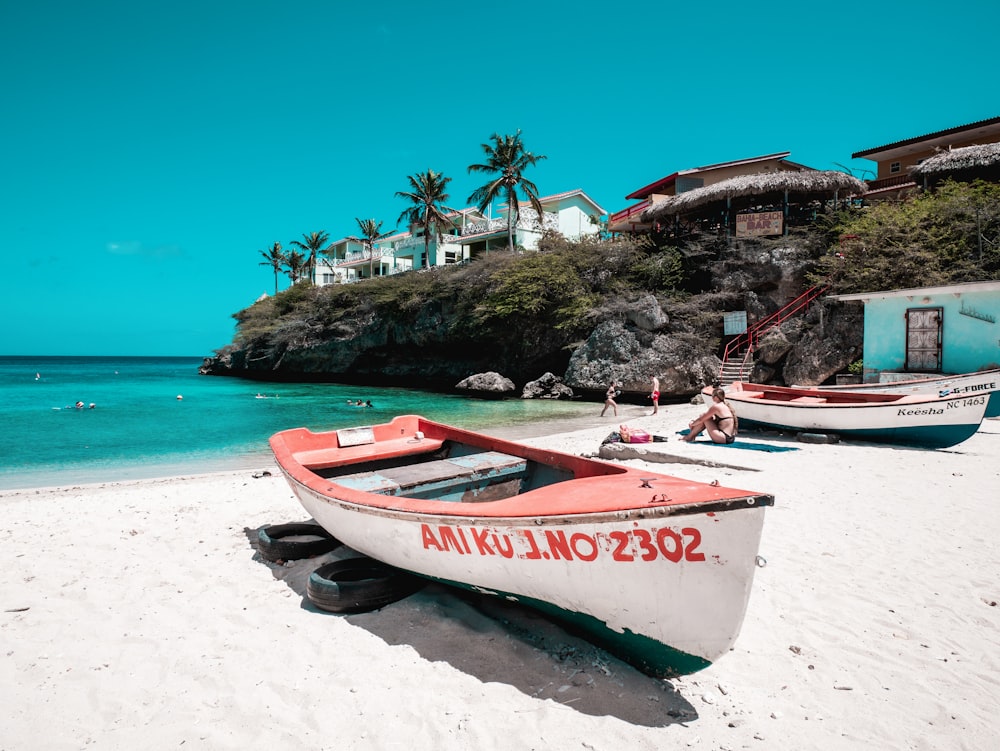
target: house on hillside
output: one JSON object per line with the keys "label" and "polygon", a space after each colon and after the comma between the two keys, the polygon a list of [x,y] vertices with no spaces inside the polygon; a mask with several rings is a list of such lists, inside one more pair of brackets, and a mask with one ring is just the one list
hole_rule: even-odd
{"label": "house on hillside", "polygon": [[937,374],[961,374],[1000,366],[1000,280],[933,287],[829,296],[834,300],[863,302],[864,306],[864,382],[903,380],[915,373]]}
{"label": "house on hillside", "polygon": [[[317,266],[316,283],[320,284],[356,281],[373,276],[381,276],[428,267],[441,266],[464,262],[493,250],[502,250],[508,246],[507,205],[501,205],[499,217],[488,216],[474,208],[467,208],[447,214],[451,226],[439,236],[432,236],[426,246],[422,229],[416,226],[377,242],[371,253],[354,238],[345,238],[333,244],[325,259]],[[514,227],[514,245],[527,250],[536,250],[544,231],[558,232],[570,239],[577,239],[600,231],[599,219],[606,211],[582,190],[578,189],[539,198],[544,214],[539,218],[529,202],[519,204],[520,217]]]}
{"label": "house on hillside", "polygon": [[[606,214],[605,210],[581,189],[569,191],[538,198],[544,213],[540,219],[529,202],[519,202],[520,219],[514,227],[514,245],[529,250],[536,250],[544,231],[558,232],[568,239],[579,239],[584,236],[598,233],[600,229],[598,220]],[[499,217],[485,220],[466,228],[460,239],[470,258],[493,249],[506,248],[508,244],[507,220],[509,208],[502,204]]]}
{"label": "house on hillside", "polygon": [[671,174],[636,190],[626,196],[626,200],[639,201],[611,215],[608,224],[608,231],[621,233],[648,232],[652,227],[652,222],[642,219],[642,214],[658,200],[715,184],[742,175],[766,173],[811,171],[809,167],[788,160],[789,152],[776,153],[682,170]]}
{"label": "house on hillside", "polygon": [[[924,185],[922,180],[918,183],[911,171],[942,153],[961,150],[969,147],[1000,143],[1000,116],[898,141],[853,153],[851,158],[872,160],[877,164],[876,179],[868,181],[866,200],[896,199]],[[984,155],[966,152],[960,163],[961,168],[974,167]],[[995,155],[987,161],[996,166],[995,148],[988,151]]]}
{"label": "house on hillside", "polygon": [[364,252],[364,245],[357,238],[345,237],[334,242],[318,255],[316,265],[314,282],[317,286],[321,286],[348,281],[348,272],[346,268],[340,266],[341,262],[354,255]]}

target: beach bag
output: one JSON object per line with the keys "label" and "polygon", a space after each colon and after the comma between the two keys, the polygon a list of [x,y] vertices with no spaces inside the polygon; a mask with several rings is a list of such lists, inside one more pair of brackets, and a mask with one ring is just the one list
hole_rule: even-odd
{"label": "beach bag", "polygon": [[646,443],[652,440],[651,436],[645,430],[639,429],[632,429],[625,425],[620,425],[619,432],[622,442],[631,444],[636,443]]}

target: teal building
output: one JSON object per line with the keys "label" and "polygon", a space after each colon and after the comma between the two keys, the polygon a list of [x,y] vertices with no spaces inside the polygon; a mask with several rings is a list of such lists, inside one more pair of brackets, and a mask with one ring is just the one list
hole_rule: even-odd
{"label": "teal building", "polygon": [[863,357],[865,382],[901,380],[908,374],[959,374],[1000,367],[1000,280],[922,288],[830,296],[844,302],[858,301],[864,303],[864,334]]}

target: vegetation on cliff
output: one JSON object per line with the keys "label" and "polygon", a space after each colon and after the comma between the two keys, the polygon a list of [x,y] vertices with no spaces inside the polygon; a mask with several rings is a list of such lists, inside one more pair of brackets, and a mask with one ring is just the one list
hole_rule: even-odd
{"label": "vegetation on cliff", "polygon": [[822,256],[810,278],[817,283],[830,283],[837,292],[850,293],[909,288],[994,279],[1000,277],[1000,185],[978,181],[973,183],[946,182],[933,192],[924,193],[902,203],[879,203],[857,210],[838,214],[829,225],[828,236],[830,251]]}
{"label": "vegetation on cliff", "polygon": [[519,381],[537,377],[546,370],[563,374],[572,352],[608,321],[650,332],[635,339],[640,350],[662,348],[663,337],[688,343],[687,357],[714,355],[722,333],[722,311],[747,310],[755,318],[769,313],[811,284],[829,284],[834,292],[860,292],[1000,278],[1000,185],[950,184],[901,204],[876,204],[821,217],[810,229],[795,228],[787,237],[730,241],[702,235],[680,241],[661,237],[568,240],[554,233],[543,237],[538,252],[491,251],[469,263],[317,288],[303,281],[236,314],[238,337],[216,359],[229,363],[211,372],[275,372],[365,376],[373,374],[418,379],[436,377],[442,382],[480,370],[498,370]]}

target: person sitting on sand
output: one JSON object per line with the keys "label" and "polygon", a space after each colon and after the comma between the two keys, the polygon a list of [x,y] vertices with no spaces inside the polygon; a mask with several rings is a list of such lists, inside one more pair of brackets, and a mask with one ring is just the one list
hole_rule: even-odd
{"label": "person sitting on sand", "polygon": [[716,388],[713,392],[712,398],[713,402],[703,414],[689,423],[690,432],[681,439],[688,442],[693,442],[702,431],[706,431],[714,443],[723,444],[733,444],[738,431],[738,422],[734,412],[731,407],[725,400],[725,391],[721,388]]}
{"label": "person sitting on sand", "polygon": [[618,386],[614,381],[609,386],[606,392],[606,397],[603,409],[600,416],[604,416],[608,408],[613,407],[614,415],[617,416],[617,404],[614,399],[620,394]]}

